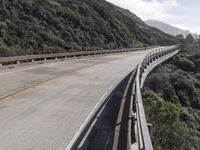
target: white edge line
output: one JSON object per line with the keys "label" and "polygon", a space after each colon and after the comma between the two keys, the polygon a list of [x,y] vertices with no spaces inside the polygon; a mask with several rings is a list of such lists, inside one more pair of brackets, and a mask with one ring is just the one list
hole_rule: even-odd
{"label": "white edge line", "polygon": [[[20,68],[21,67],[29,67],[27,66],[21,66],[16,68],[16,69],[20,69],[18,70],[8,72],[2,73],[0,75],[1,76],[14,73],[21,72],[34,69],[38,69],[39,68],[44,67],[55,64],[56,63],[63,63],[61,61],[57,61],[55,62],[49,62],[42,64],[37,63],[35,64],[30,64],[32,65],[28,68],[24,68],[26,69],[21,68],[21,71]],[[7,68],[5,71],[8,70]]]}
{"label": "white edge line", "polygon": [[109,91],[106,91],[95,106],[88,116],[84,121],[74,136],[70,142],[65,149],[66,150],[70,150],[73,145],[73,144],[77,139],[78,137],[81,133],[84,128],[87,124],[89,120],[96,110],[100,103],[106,95],[108,92]]}
{"label": "white edge line", "polygon": [[[92,115],[96,110],[96,109],[99,105],[106,95],[107,94],[109,93],[107,92],[111,90],[107,90],[99,100],[98,102],[88,116],[83,122],[81,126],[79,128],[75,135],[74,135],[72,139],[69,143],[65,149],[66,150],[70,150],[72,147],[74,143],[78,138],[78,135],[79,137],[81,133],[83,129],[84,129]],[[128,73],[126,70],[123,74],[123,76],[121,75],[118,79],[119,83],[118,81],[114,86],[113,84],[113,88],[118,85],[121,81],[123,77],[126,77],[124,76],[128,74]]]}
{"label": "white edge line", "polygon": [[96,123],[99,116],[106,106],[108,102],[106,102],[100,111],[97,116],[88,130],[84,137],[81,141],[81,142],[78,147],[78,149],[81,148],[89,134],[95,124]]}
{"label": "white edge line", "polygon": [[108,90],[109,91],[115,86],[113,85],[111,85]]}
{"label": "white edge line", "polygon": [[33,69],[37,68],[35,67],[30,67],[32,68],[22,69],[24,70],[13,71],[5,73],[0,74],[0,76],[1,76],[14,73],[21,72]]}

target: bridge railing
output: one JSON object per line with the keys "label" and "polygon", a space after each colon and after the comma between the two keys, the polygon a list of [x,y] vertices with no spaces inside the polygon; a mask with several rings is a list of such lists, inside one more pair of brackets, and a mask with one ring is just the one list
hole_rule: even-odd
{"label": "bridge railing", "polygon": [[[151,51],[143,60],[138,66],[131,74],[129,78],[128,82],[124,90],[121,102],[119,105],[119,111],[117,117],[114,131],[113,135],[113,139],[109,137],[104,149],[106,149],[109,145],[109,140],[112,140],[112,150],[122,150],[120,149],[129,150],[153,150],[153,148],[148,126],[145,115],[141,93],[141,89],[146,78],[150,71],[162,62],[168,59],[173,56],[179,52],[179,46],[170,46],[166,47],[152,47],[156,49]],[[83,127],[72,140],[65,150],[72,149],[70,150],[81,149],[85,150],[92,140],[93,139],[89,138],[89,142],[87,139],[94,126],[95,123],[98,119],[100,115],[100,112],[103,112],[103,110],[107,104],[107,100],[101,102],[99,106],[95,108],[91,115],[86,120],[86,122]]]}
{"label": "bridge railing", "polygon": [[18,64],[22,62],[32,62],[40,60],[41,61],[45,61],[49,59],[63,59],[72,57],[76,57],[92,55],[110,54],[115,53],[129,52],[142,50],[146,50],[151,48],[155,48],[159,46],[152,46],[150,47],[135,48],[129,49],[122,49],[110,50],[106,50],[88,51],[75,52],[61,53],[50,54],[32,55],[19,56],[9,57],[0,57],[0,66],[4,65],[5,64],[13,64],[17,63]]}
{"label": "bridge railing", "polygon": [[[175,45],[177,46],[173,46],[163,47],[159,48],[145,56],[145,57],[142,62],[138,65],[136,79],[134,86],[135,86],[134,91],[135,95],[135,115],[134,117],[136,121],[132,124],[136,124],[135,125],[134,127],[133,125],[131,130],[134,130],[136,137],[133,138],[136,138],[137,146],[139,150],[153,150],[153,149],[150,132],[149,131],[149,127],[146,120],[145,113],[145,112],[142,99],[141,90],[143,86],[145,80],[148,74],[157,66],[161,63],[168,59],[177,54],[180,50],[179,46]],[[130,147],[129,147],[129,149],[134,149]]]}

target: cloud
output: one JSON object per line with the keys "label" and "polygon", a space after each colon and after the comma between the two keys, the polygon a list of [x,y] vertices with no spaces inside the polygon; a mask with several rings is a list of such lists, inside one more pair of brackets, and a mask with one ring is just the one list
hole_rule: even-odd
{"label": "cloud", "polygon": [[[194,24],[194,20],[191,19],[195,17],[194,16],[196,13],[196,18],[199,16],[197,11],[194,15],[192,12],[194,12],[190,5],[187,8],[187,4],[183,1],[177,0],[106,0],[118,6],[128,9],[132,12],[138,16],[143,20],[152,19],[159,20],[166,23],[170,24],[183,29],[188,29],[193,32],[197,32],[200,33],[200,29],[199,25],[200,21],[196,21]],[[195,5],[193,7],[199,6],[197,2],[191,5]]]}
{"label": "cloud", "polygon": [[189,30],[190,32],[199,34],[200,32],[200,27],[198,26],[190,26],[183,24],[174,24],[172,23],[171,25],[175,26],[184,30]]}
{"label": "cloud", "polygon": [[128,9],[140,17],[144,20],[149,19],[156,19],[162,21],[175,20],[183,18],[179,16],[178,17],[170,13],[170,10],[175,7],[179,6],[178,5],[176,0],[106,0],[108,1],[124,8]]}

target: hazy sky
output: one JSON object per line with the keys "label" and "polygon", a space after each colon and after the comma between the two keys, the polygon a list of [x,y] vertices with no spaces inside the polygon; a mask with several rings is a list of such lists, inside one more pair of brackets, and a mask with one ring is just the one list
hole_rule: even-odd
{"label": "hazy sky", "polygon": [[187,29],[191,31],[192,32],[200,34],[200,0],[106,0],[108,1],[124,8],[128,9],[144,20],[149,19],[154,19],[162,21],[178,27],[183,29]]}

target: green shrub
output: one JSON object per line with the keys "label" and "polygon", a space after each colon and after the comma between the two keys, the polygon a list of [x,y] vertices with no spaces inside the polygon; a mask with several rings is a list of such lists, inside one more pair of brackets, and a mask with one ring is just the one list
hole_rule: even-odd
{"label": "green shrub", "polygon": [[13,55],[12,51],[8,48],[2,40],[0,40],[0,57],[4,57],[11,56]]}
{"label": "green shrub", "polygon": [[169,102],[166,102],[160,97],[151,91],[147,91],[143,94],[143,98],[145,109],[147,120],[150,124],[151,122],[153,126],[153,141],[154,149],[157,150],[161,150],[177,149],[177,150],[182,148],[182,143],[184,143],[184,130],[182,126],[181,127],[180,116],[180,111],[178,107],[176,105]]}
{"label": "green shrub", "polygon": [[[169,61],[168,63],[161,66],[152,73],[147,79],[145,86],[144,94],[143,98],[146,112],[149,122],[153,122],[154,126],[154,135],[158,135],[155,137],[153,137],[154,149],[160,149],[164,150],[173,149],[189,150],[190,149],[195,150],[200,149],[199,143],[200,143],[200,92],[200,67],[199,55],[196,55],[200,48],[200,46],[190,45],[191,47],[190,52],[183,52],[174,57],[173,61]],[[169,117],[173,116],[174,121],[174,125],[171,129],[167,129],[160,133],[160,129],[164,127],[163,122],[165,122],[169,126],[171,126],[167,123],[171,121],[166,119]],[[175,140],[179,143],[175,143],[175,144],[174,147],[168,147],[166,143],[173,145],[174,143],[168,143],[169,142],[174,142],[169,139]],[[176,108],[178,108],[178,121],[176,118],[177,113]],[[162,84],[158,83],[159,80]],[[163,134],[166,136],[164,138]],[[194,52],[193,50],[197,50]],[[161,120],[164,118],[165,120]],[[175,139],[178,138],[178,140]]]}
{"label": "green shrub", "polygon": [[[18,46],[24,51],[24,54],[28,54],[30,50],[35,53],[44,53],[45,51],[49,53],[49,50],[42,49],[42,45],[47,45],[52,48],[55,47],[56,49],[50,51],[54,51],[63,49],[67,51],[76,51],[94,49],[92,50],[105,49],[132,48],[133,47],[161,44],[160,38],[167,43],[175,43],[177,42],[175,37],[168,35],[154,28],[148,26],[140,19],[135,15],[128,11],[113,5],[103,0],[96,1],[92,0],[38,0],[20,0],[14,1],[8,0],[4,0],[5,5],[0,10],[0,20],[4,20],[0,22],[0,36],[5,43],[14,49]],[[18,55],[15,51],[14,54]]]}
{"label": "green shrub", "polygon": [[196,79],[200,80],[200,73],[197,73],[195,76]]}
{"label": "green shrub", "polygon": [[0,29],[4,29],[8,27],[7,26],[5,22],[1,22],[0,20]]}
{"label": "green shrub", "polygon": [[165,86],[165,82],[163,81],[166,81],[164,76],[160,75],[162,74],[155,73],[149,76],[147,81],[146,82],[146,83],[149,87],[151,89],[156,92],[157,92],[164,88]]}
{"label": "green shrub", "polygon": [[185,57],[181,57],[180,55],[178,56],[177,56],[175,60],[174,60],[176,65],[180,67],[182,69],[188,71],[194,71],[195,67],[195,64],[191,61]]}

